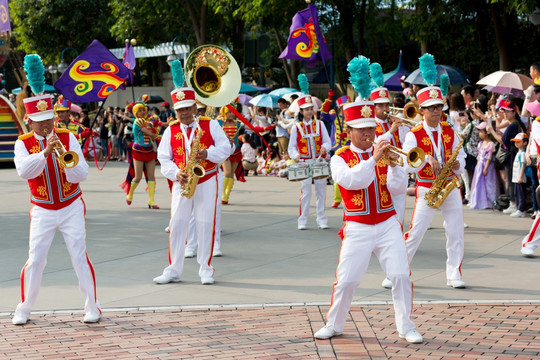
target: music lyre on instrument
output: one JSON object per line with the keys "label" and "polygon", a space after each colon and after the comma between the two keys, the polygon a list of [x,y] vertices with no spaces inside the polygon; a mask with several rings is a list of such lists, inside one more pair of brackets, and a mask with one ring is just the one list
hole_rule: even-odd
{"label": "music lyre on instrument", "polygon": [[[404,155],[407,159],[407,164],[413,168],[416,168],[420,166],[424,163],[425,157],[425,152],[421,148],[417,147],[413,148],[408,152],[398,148],[391,145],[387,147],[387,152],[392,154],[396,156],[385,155],[386,159],[383,160],[389,165],[393,162],[400,166],[403,166],[403,161],[400,155]],[[374,143],[371,139],[367,139],[368,142]]]}
{"label": "music lyre on instrument", "polygon": [[79,163],[79,158],[78,154],[72,151],[67,151],[65,147],[59,139],[54,148],[54,153],[56,156],[59,164],[63,167],[69,169],[73,168]]}
{"label": "music lyre on instrument", "polygon": [[[236,61],[227,51],[220,47],[215,45],[205,45],[199,47],[190,53],[186,61],[184,70],[187,86],[192,87],[195,92],[195,98],[200,102],[207,106],[207,115],[211,115],[214,107],[219,107],[224,106],[232,102],[238,95],[241,85],[241,73],[238,65]],[[202,133],[197,117],[194,115],[198,128],[185,169],[188,175],[188,182],[183,186],[181,194],[188,198],[192,197],[199,179],[205,175],[205,171],[203,167],[199,165],[196,155],[199,150]]]}
{"label": "music lyre on instrument", "polygon": [[[418,114],[418,110],[416,106],[412,103],[407,103],[404,108],[390,107],[390,112],[385,112],[386,115],[393,118],[397,118],[401,120],[404,125],[411,128],[416,126],[420,123],[414,120]],[[397,116],[401,111],[404,117]]]}

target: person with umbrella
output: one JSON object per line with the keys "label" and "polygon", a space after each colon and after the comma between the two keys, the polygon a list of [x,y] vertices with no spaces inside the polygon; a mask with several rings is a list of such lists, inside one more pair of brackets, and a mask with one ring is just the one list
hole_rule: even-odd
{"label": "person with umbrella", "polygon": [[[331,147],[330,143],[330,139],[326,128],[320,120],[314,119],[314,107],[311,95],[305,95],[298,98],[297,101],[299,107],[298,122],[291,130],[291,134],[288,149],[289,157],[297,161],[311,162],[325,155]],[[309,209],[312,192],[312,180],[315,185],[315,192],[317,200],[316,204],[317,208],[317,224],[320,229],[328,229],[327,218],[324,208],[325,207],[326,189],[326,179],[313,179],[310,177],[301,181],[301,194],[300,215],[298,219],[298,230],[305,230],[307,227]]]}

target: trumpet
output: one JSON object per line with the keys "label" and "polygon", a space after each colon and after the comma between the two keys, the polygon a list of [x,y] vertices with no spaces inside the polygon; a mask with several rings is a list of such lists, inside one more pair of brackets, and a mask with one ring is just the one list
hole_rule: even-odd
{"label": "trumpet", "polygon": [[[418,114],[418,110],[416,106],[412,103],[407,103],[404,108],[390,107],[390,111],[385,113],[387,116],[400,119],[404,125],[411,128],[416,126],[420,123],[418,121],[414,120]],[[403,114],[403,118],[397,116],[400,112]]]}
{"label": "trumpet", "polygon": [[77,165],[79,161],[79,157],[77,153],[72,151],[67,151],[64,145],[63,145],[59,139],[55,145],[54,150],[54,154],[56,155],[58,162],[61,167],[69,169],[73,168]]}
{"label": "trumpet", "polygon": [[[394,146],[390,145],[387,149],[387,154],[383,157],[383,161],[389,166],[392,162],[397,164],[399,166],[403,166],[403,160],[401,156],[402,154],[406,157],[408,165],[413,168],[419,167],[424,163],[425,157],[425,152],[421,148],[417,147],[412,148],[409,152],[403,150]],[[369,142],[373,143],[372,139],[368,139]]]}

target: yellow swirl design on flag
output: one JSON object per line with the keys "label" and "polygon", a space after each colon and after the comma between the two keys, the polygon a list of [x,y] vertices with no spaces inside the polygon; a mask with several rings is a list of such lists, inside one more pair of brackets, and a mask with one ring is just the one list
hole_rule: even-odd
{"label": "yellow swirl design on flag", "polygon": [[78,60],[72,67],[69,72],[69,76],[78,83],[74,88],[75,95],[82,96],[94,89],[94,82],[103,82],[98,92],[99,97],[105,98],[120,86],[125,80],[115,75],[119,72],[119,68],[115,64],[108,62],[104,62],[99,65],[104,71],[84,72],[90,67],[90,63],[85,60]]}

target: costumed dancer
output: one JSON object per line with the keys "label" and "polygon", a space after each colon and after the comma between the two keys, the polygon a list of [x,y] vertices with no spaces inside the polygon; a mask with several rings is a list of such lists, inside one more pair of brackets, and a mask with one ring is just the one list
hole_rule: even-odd
{"label": "costumed dancer", "polygon": [[[197,108],[195,100],[195,90],[190,87],[182,87],[184,82],[181,61],[175,60],[171,67],[176,88],[171,94],[174,109],[178,120],[172,122],[165,131],[158,150],[158,157],[163,175],[174,182],[172,192],[169,246],[169,265],[164,269],[162,274],[153,279],[154,283],[161,284],[180,281],[183,271],[185,248],[190,218],[194,214],[198,246],[197,260],[200,266],[199,273],[202,284],[214,284],[214,269],[211,265],[212,255],[216,234],[219,230],[219,216],[218,210],[219,194],[219,184],[222,174],[219,165],[229,157],[231,150],[230,142],[218,123],[206,117],[196,117]],[[204,175],[197,179],[192,173],[194,162],[203,167]],[[191,189],[192,193],[182,194]]]}
{"label": "costumed dancer", "polygon": [[[86,299],[84,322],[89,323],[99,322],[101,311],[97,300],[94,268],[86,252],[85,206],[79,184],[88,177],[88,165],[83,157],[80,145],[74,135],[68,129],[54,128],[54,115],[52,97],[43,93],[45,83],[43,63],[37,54],[25,56],[25,69],[32,91],[38,95],[24,99],[28,121],[32,131],[19,137],[15,144],[14,160],[18,174],[28,181],[33,206],[30,211],[29,257],[21,272],[21,301],[17,306],[12,322],[16,325],[27,324],[32,307],[37,298],[43,274],[47,261],[47,255],[57,229],[62,233],[76,273],[79,281],[79,288]],[[61,161],[59,154],[64,155]]]}
{"label": "costumed dancer", "polygon": [[81,144],[82,140],[91,136],[93,132],[88,128],[86,128],[78,122],[74,121],[70,118],[71,107],[71,103],[69,100],[65,99],[63,95],[60,95],[54,105],[54,111],[56,115],[57,119],[55,120],[54,125],[57,128],[66,129],[70,131]]}
{"label": "costumed dancer", "polygon": [[226,107],[222,107],[220,113],[222,116],[222,128],[231,143],[232,149],[232,153],[223,163],[224,174],[223,183],[223,191],[221,201],[222,204],[229,204],[229,197],[234,184],[234,176],[237,170],[238,166],[242,166],[242,162],[241,143],[238,138],[240,132],[243,128],[243,124],[239,121],[234,119],[236,118],[235,114]]}
{"label": "costumed dancer", "polygon": [[[422,123],[412,129],[407,135],[402,149],[407,152],[415,147],[419,147],[425,152],[425,160],[423,165],[413,168],[405,164],[405,170],[416,173],[415,203],[409,231],[405,234],[405,238],[410,264],[433,218],[436,209],[429,206],[425,197],[428,192],[432,194],[435,190],[439,196],[447,196],[440,206],[444,220],[444,225],[446,237],[446,250],[447,254],[446,269],[447,285],[456,288],[464,288],[466,285],[462,278],[461,266],[464,254],[464,232],[462,202],[459,186],[449,191],[445,189],[432,188],[434,183],[446,186],[457,179],[464,170],[465,162],[465,153],[461,146],[462,142],[447,123],[442,120],[442,110],[444,105],[440,88],[433,85],[438,77],[433,56],[425,53],[420,59],[420,68],[425,81],[430,85],[417,93],[417,97],[420,107],[419,111],[423,118]],[[442,169],[447,174],[446,179],[442,179],[440,173]]]}
{"label": "costumed dancer", "polygon": [[[288,147],[289,156],[297,162],[301,161],[310,163],[326,154],[331,147],[328,133],[322,121],[314,119],[314,109],[311,95],[307,94],[300,97],[296,100],[299,107],[298,121],[291,130],[291,135]],[[298,220],[298,230],[305,230],[307,226],[312,189],[312,181],[315,186],[317,217],[317,224],[320,229],[328,229],[327,218],[325,211],[326,187],[327,178],[317,179],[310,177],[301,181],[300,214]],[[302,92],[307,92],[307,79],[299,81]]]}
{"label": "costumed dancer", "polygon": [[[404,169],[394,164],[390,166],[385,164],[382,158],[390,144],[387,140],[381,140],[373,146],[376,124],[373,116],[374,104],[369,101],[357,101],[344,106],[348,134],[352,145],[340,148],[331,159],[331,173],[342,194],[344,206],[344,224],[339,233],[342,242],[333,290],[331,304],[327,317],[326,325],[313,335],[318,339],[327,339],[342,334],[356,288],[360,284],[369,264],[371,254],[375,252],[381,266],[395,284],[392,293],[396,327],[400,338],[410,343],[422,343],[423,339],[411,318],[412,302],[412,286],[409,276],[409,268],[406,248],[402,236],[401,227],[396,218],[392,201],[393,195],[404,190],[408,181]],[[364,94],[369,95],[369,89]]]}
{"label": "costumed dancer", "polygon": [[148,117],[148,107],[143,103],[138,101],[133,107],[132,112],[135,116],[135,120],[133,124],[133,134],[134,140],[132,148],[132,156],[134,172],[134,177],[128,185],[128,179],[132,171],[128,169],[128,177],[122,186],[127,192],[126,200],[128,206],[132,204],[134,192],[142,177],[144,171],[147,179],[148,189],[148,207],[151,209],[159,209],[159,206],[154,202],[155,184],[156,147],[154,143],[159,136],[161,123],[159,120],[152,119]]}

